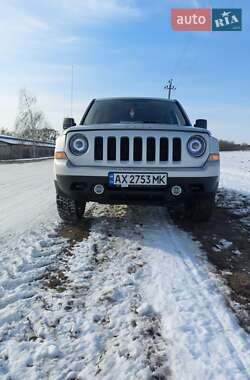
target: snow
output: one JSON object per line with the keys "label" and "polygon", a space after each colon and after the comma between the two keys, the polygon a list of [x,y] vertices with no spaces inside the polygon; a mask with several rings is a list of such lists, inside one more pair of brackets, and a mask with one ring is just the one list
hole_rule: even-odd
{"label": "snow", "polygon": [[174,379],[249,379],[250,363],[249,357],[250,343],[249,338],[239,327],[233,316],[225,308],[223,296],[219,293],[213,275],[209,276],[207,269],[202,263],[198,247],[190,240],[189,236],[178,230],[169,220],[159,226],[155,226],[145,237],[145,244],[154,248],[154,256],[148,252],[149,265],[143,285],[144,292],[148,299],[152,299],[152,306],[162,317],[164,333],[171,343],[169,348],[170,362]]}
{"label": "snow", "polygon": [[214,250],[214,251],[218,252],[221,251],[226,250],[231,247],[232,247],[233,243],[225,239],[221,239],[216,245],[215,243]]}
{"label": "snow", "polygon": [[[0,210],[1,219],[0,220],[0,238],[7,234],[18,233],[24,232],[37,225],[42,222],[45,223],[55,219],[56,212],[55,201],[54,202],[55,194],[53,179],[53,160],[21,164],[0,164],[0,193],[1,197]],[[9,236],[7,240],[12,240]]]}
{"label": "snow", "polygon": [[[225,303],[220,282],[209,269],[204,255],[190,236],[177,228],[163,208],[88,205],[85,221],[78,227],[67,230],[59,221],[56,212],[52,168],[52,160],[22,164],[0,165],[0,243],[0,266],[0,378],[4,380],[29,378],[38,380],[49,379],[57,380],[90,379],[184,379],[250,379],[250,341]],[[222,186],[236,191],[249,192],[249,178],[248,173],[250,153],[222,153]],[[226,249],[231,242],[219,241],[220,249]]]}
{"label": "snow", "polygon": [[8,164],[12,163],[16,164],[25,163],[30,163],[35,161],[37,162],[46,160],[50,160],[52,159],[51,155],[50,157],[45,157],[33,158],[17,159],[4,160],[0,160],[0,164]]}
{"label": "snow", "polygon": [[220,197],[219,202],[221,207],[229,208],[235,216],[240,218],[241,223],[248,229],[250,225],[250,206],[249,208],[250,200],[250,151],[242,151],[238,152],[221,152],[221,178],[220,185],[222,189],[222,197]]}
{"label": "snow", "polygon": [[221,177],[220,186],[226,188],[234,190],[245,193],[250,193],[250,151],[240,151],[238,152],[221,152]]}

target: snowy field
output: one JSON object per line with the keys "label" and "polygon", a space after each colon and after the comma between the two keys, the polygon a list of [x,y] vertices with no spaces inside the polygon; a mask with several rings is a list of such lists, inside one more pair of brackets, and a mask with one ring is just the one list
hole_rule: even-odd
{"label": "snowy field", "polygon": [[235,190],[237,191],[250,193],[250,151],[246,152],[222,152],[221,155],[222,160],[221,161],[221,181],[220,185],[223,187]]}
{"label": "snowy field", "polygon": [[[88,205],[86,217],[79,227],[67,228],[57,219],[51,161],[20,164],[0,165],[0,266],[0,378],[6,380],[32,379],[75,380],[108,379],[176,379],[180,380],[221,379],[250,379],[250,338],[239,326],[234,316],[225,304],[219,280],[210,272],[204,255],[188,234],[177,228],[163,208]],[[222,187],[250,193],[250,153],[222,153]]]}

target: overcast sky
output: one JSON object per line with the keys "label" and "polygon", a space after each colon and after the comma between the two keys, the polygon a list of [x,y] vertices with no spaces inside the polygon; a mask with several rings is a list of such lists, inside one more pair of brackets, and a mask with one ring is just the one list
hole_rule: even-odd
{"label": "overcast sky", "polygon": [[[55,129],[61,130],[63,117],[69,114],[70,100],[71,65],[74,64],[74,99],[73,114],[78,122],[91,98],[110,96],[166,96],[163,89],[165,82],[173,76],[177,88],[174,97],[181,101],[193,122],[198,118],[207,118],[209,127],[217,137],[250,143],[250,6],[248,1],[218,0],[211,1],[203,0],[176,1],[158,0],[30,0],[0,0],[1,9],[0,16],[0,107],[1,119],[0,126],[12,129],[18,108],[18,91],[24,87],[37,97],[39,107],[43,110],[48,120]],[[174,7],[187,7],[242,8],[243,16],[243,32],[172,32],[170,22],[170,9]]]}

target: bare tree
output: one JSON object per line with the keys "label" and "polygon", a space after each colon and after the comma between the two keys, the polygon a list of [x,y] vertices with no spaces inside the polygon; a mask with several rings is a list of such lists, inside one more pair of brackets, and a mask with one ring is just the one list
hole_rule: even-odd
{"label": "bare tree", "polygon": [[41,122],[43,118],[42,112],[36,109],[36,105],[37,101],[35,96],[29,95],[25,89],[21,89],[19,96],[19,112],[15,124],[15,130],[18,136],[22,137],[31,138],[35,138],[35,132]]}
{"label": "bare tree", "polygon": [[49,124],[45,118],[44,114],[37,106],[37,100],[35,96],[28,93],[25,89],[21,89],[19,96],[19,112],[15,124],[15,131],[17,135],[21,137],[42,140],[50,140],[54,141],[57,136],[57,132],[51,128]]}

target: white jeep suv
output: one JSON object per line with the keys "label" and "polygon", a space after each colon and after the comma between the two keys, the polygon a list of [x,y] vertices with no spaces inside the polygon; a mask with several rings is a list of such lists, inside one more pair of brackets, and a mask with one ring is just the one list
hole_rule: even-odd
{"label": "white jeep suv", "polygon": [[64,120],[64,134],[57,139],[55,151],[55,183],[57,195],[57,205],[60,218],[69,223],[77,223],[84,213],[86,202],[91,201],[102,203],[119,204],[131,204],[166,205],[172,202],[183,202],[188,217],[196,221],[208,220],[211,216],[219,180],[219,149],[218,142],[207,129],[207,121],[199,118],[193,127],[179,101],[153,98],[111,98],[93,100],[87,109],[79,125],[75,124],[74,119],[68,118]]}

